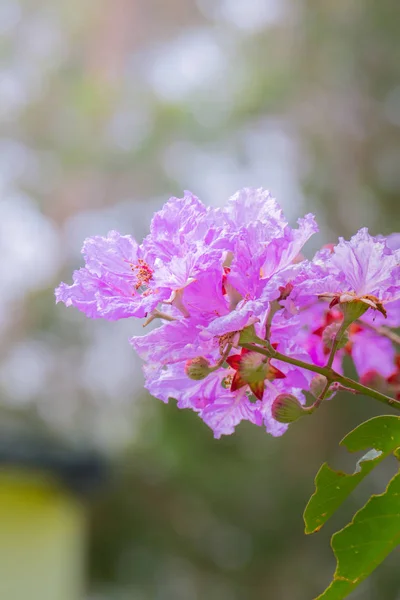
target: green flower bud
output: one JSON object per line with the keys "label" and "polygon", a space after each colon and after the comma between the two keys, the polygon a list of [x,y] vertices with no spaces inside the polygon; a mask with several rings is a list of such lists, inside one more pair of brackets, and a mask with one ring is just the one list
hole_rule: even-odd
{"label": "green flower bud", "polygon": [[281,423],[291,423],[308,414],[308,410],[303,407],[295,396],[288,394],[280,394],[275,399],[272,405],[272,415],[275,420]]}
{"label": "green flower bud", "polygon": [[185,372],[190,379],[195,380],[201,380],[207,377],[211,370],[209,361],[203,357],[200,356],[193,359],[188,360],[185,365]]}
{"label": "green flower bud", "polygon": [[[333,323],[327,326],[324,330],[322,334],[322,339],[323,343],[327,348],[331,349],[333,345],[336,335],[341,327],[341,323]],[[349,336],[347,331],[343,332],[343,333],[337,346],[337,350],[342,348],[345,347],[349,340]]]}

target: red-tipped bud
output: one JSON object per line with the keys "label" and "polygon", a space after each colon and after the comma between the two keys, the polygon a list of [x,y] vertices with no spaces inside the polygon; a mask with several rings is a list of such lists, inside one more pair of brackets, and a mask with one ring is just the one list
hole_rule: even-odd
{"label": "red-tipped bud", "polygon": [[185,365],[185,372],[190,379],[195,380],[201,380],[207,377],[207,376],[211,371],[210,364],[208,360],[201,356],[188,360]]}
{"label": "red-tipped bud", "polygon": [[275,399],[272,405],[272,415],[275,420],[281,423],[291,423],[308,414],[308,411],[300,403],[296,397],[290,394],[280,394]]}
{"label": "red-tipped bud", "polygon": [[[284,286],[279,286],[279,289],[280,295],[277,300],[277,301],[286,300],[289,296],[293,290],[294,286],[291,282],[289,282]],[[303,260],[303,259],[304,258],[300,259]]]}

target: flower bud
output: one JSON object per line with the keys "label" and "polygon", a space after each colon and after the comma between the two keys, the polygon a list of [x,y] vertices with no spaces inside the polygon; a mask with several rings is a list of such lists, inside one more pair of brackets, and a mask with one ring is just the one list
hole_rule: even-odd
{"label": "flower bud", "polygon": [[201,356],[188,360],[185,365],[185,372],[190,379],[195,380],[201,380],[207,377],[207,376],[211,371],[210,364],[208,360]]}
{"label": "flower bud", "polygon": [[272,405],[272,415],[275,420],[281,423],[291,423],[308,414],[308,411],[300,403],[296,397],[290,394],[280,394],[275,399]]}
{"label": "flower bud", "polygon": [[310,383],[310,392],[314,397],[318,398],[326,386],[327,380],[325,376],[321,374],[316,374],[313,378]]}
{"label": "flower bud", "polygon": [[[341,323],[332,323],[325,328],[322,334],[322,339],[323,343],[327,348],[331,349],[333,345],[336,335],[341,327]],[[349,340],[349,336],[347,330],[341,336],[337,349],[341,349],[341,348],[345,347]]]}
{"label": "flower bud", "polygon": [[279,286],[279,288],[280,296],[278,297],[276,302],[283,301],[281,300],[286,300],[290,295],[293,290],[294,286],[291,282],[289,282],[284,286]]}

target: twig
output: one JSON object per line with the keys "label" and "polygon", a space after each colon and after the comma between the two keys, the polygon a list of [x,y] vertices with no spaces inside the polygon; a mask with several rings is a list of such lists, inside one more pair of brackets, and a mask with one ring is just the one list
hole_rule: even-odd
{"label": "twig", "polygon": [[[400,411],[400,402],[382,393],[377,391],[338,373],[328,366],[322,367],[291,357],[285,355],[277,351],[270,345],[267,347],[261,347],[254,344],[241,344],[241,346],[248,349],[259,353],[270,358],[291,364],[310,371],[318,373],[325,376],[329,385],[335,382],[346,388],[371,397],[395,409]],[[323,393],[330,389],[325,386]]]}

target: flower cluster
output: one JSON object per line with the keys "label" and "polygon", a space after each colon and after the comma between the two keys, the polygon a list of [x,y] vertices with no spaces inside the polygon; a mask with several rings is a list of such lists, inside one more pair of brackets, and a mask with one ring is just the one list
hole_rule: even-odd
{"label": "flower cluster", "polygon": [[188,191],[182,199],[172,198],[153,218],[149,234],[140,245],[130,236],[111,231],[107,237],[93,237],[86,240],[83,247],[85,266],[74,273],[72,285],[61,284],[56,291],[56,299],[81,310],[89,317],[113,320],[130,317],[144,318],[144,325],[157,324],[147,335],[132,338],[131,343],[144,362],[146,386],[151,394],[165,402],[173,397],[180,408],[192,408],[214,432],[215,437],[231,433],[242,419],[265,428],[271,435],[282,435],[288,424],[275,419],[274,401],[288,395],[302,406],[305,402],[304,392],[312,389],[313,371],[258,351],[267,346],[288,357],[318,366],[326,364],[344,318],[348,332],[335,347],[331,362],[334,369],[341,373],[343,356],[350,353],[360,376],[367,379],[377,375],[387,381],[400,379],[392,340],[378,332],[383,325],[394,327],[400,325],[399,236],[373,237],[363,228],[349,241],[340,239],[338,245],[324,248],[310,261],[301,255],[303,246],[317,230],[315,219],[309,214],[299,220],[297,229],[290,227],[278,203],[266,190],[245,188],[236,193],[222,209],[206,207]]}

